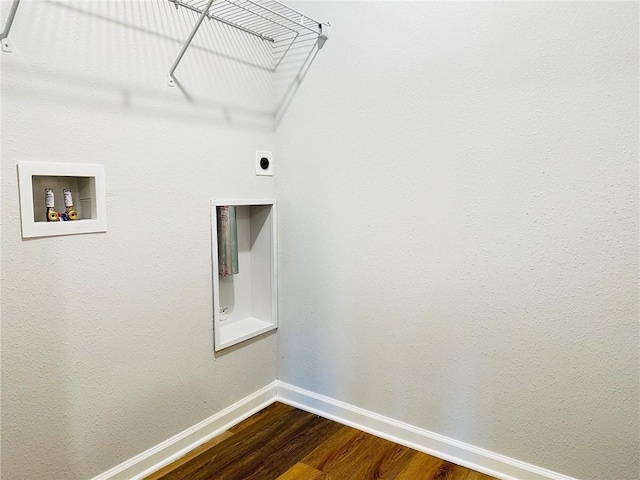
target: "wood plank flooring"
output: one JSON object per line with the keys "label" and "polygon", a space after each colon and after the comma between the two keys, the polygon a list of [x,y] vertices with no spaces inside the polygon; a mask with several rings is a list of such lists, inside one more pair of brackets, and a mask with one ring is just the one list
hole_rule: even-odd
{"label": "wood plank flooring", "polygon": [[372,480],[376,479],[395,480],[493,480],[491,477],[317,416],[280,403],[275,403],[240,423],[223,434],[204,444],[180,459],[149,476],[144,480]]}

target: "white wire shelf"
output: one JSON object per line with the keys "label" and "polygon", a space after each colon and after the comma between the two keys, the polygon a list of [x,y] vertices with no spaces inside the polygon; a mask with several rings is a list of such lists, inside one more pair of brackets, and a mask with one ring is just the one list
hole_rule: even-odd
{"label": "white wire shelf", "polygon": [[321,23],[286,5],[276,0],[168,0],[178,8],[182,7],[200,14],[198,20],[172,67],[169,73],[169,85],[173,87],[173,75],[175,70],[204,19],[215,20],[240,30],[271,44],[274,60],[273,67],[274,71],[295,42],[316,37],[320,49],[328,37],[328,23]]}

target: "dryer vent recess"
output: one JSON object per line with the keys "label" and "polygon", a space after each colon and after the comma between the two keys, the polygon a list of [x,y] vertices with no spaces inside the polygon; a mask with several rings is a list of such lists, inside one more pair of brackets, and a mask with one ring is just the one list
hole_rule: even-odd
{"label": "dryer vent recess", "polygon": [[273,176],[274,160],[273,153],[269,151],[265,151],[257,150],[255,155],[256,167],[256,175],[263,176]]}

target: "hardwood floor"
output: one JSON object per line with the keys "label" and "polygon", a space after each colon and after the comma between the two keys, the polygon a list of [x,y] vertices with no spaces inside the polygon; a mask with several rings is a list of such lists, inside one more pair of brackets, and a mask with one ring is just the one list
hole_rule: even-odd
{"label": "hardwood floor", "polygon": [[145,480],[369,480],[377,479],[400,480],[490,480],[494,478],[317,416],[280,403],[275,403],[240,423],[223,434],[204,444],[180,459],[149,476]]}

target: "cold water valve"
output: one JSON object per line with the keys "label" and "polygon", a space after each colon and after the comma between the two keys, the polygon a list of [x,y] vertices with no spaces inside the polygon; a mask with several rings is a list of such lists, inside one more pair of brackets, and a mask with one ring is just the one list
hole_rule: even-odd
{"label": "cold water valve", "polygon": [[66,210],[65,213],[62,214],[63,220],[78,220],[78,213],[73,208],[72,192],[70,188],[66,188],[63,190],[64,198],[64,202]]}

